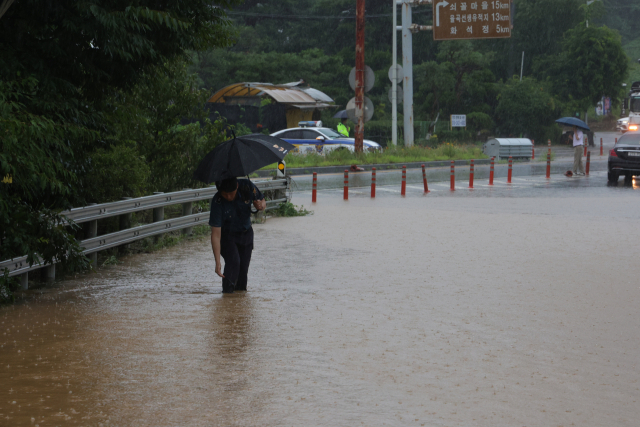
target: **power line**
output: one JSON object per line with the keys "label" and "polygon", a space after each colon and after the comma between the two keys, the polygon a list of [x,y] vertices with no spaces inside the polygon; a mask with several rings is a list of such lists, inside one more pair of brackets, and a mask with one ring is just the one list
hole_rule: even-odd
{"label": "power line", "polygon": [[[264,14],[249,12],[237,12],[227,11],[226,14],[233,16],[239,16],[254,17],[274,19],[307,19],[330,20],[356,19],[356,15],[339,15],[335,16],[323,15],[292,15],[270,14]],[[386,18],[391,18],[393,14],[369,14],[371,15],[365,15],[365,19]],[[427,14],[433,11],[429,9],[424,11],[414,11],[413,14],[416,15]]]}

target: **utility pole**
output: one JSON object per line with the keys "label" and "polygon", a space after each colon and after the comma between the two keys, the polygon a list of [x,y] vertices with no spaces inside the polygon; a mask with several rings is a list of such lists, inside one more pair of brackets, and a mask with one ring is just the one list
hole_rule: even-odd
{"label": "utility pole", "polygon": [[416,6],[432,4],[434,0],[397,0],[396,4],[402,6],[401,26],[395,28],[402,31],[403,81],[403,107],[404,129],[404,142],[405,146],[414,146],[414,126],[413,103],[413,67],[412,44],[412,34],[421,31],[432,31],[432,26],[417,25],[412,23],[412,6]]}
{"label": "utility pole", "polygon": [[407,148],[414,145],[413,108],[413,70],[412,47],[412,33],[410,27],[412,24],[412,7],[409,1],[405,0],[402,4],[402,48],[404,76],[403,81],[403,107],[404,129],[404,143]]}
{"label": "utility pole", "polygon": [[392,144],[397,147],[397,74],[397,0],[392,0],[393,6],[392,47]]}
{"label": "utility pole", "polygon": [[357,0],[356,11],[356,73],[355,104],[355,115],[357,122],[355,129],[355,153],[363,153],[364,125],[364,87],[365,55],[364,48],[365,36],[365,0]]}

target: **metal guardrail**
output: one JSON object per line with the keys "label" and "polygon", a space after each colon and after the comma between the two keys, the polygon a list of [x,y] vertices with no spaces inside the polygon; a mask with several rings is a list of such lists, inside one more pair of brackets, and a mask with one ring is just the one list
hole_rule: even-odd
{"label": "metal guardrail", "polygon": [[[168,206],[212,199],[217,192],[215,186],[202,189],[186,190],[170,193],[160,193],[144,197],[72,209],[61,213],[68,219],[78,223],[88,222],[145,210],[161,208]],[[155,222],[123,230],[105,235],[89,238],[79,242],[83,249],[83,253],[87,255],[115,247],[131,243],[135,241],[173,231],[181,230],[208,223],[209,211],[198,213]],[[0,273],[5,269],[9,269],[9,276],[19,275],[47,266],[40,261],[30,266],[26,256],[0,262]],[[255,181],[254,183],[262,192],[275,190],[284,191],[289,189],[288,179],[280,179],[269,181]],[[268,201],[266,210],[276,209],[279,204],[289,201],[287,197]]]}
{"label": "metal guardrail", "polygon": [[[72,209],[68,211],[62,212],[65,217],[78,223],[81,223],[113,216],[117,216],[138,211],[184,203],[193,202],[211,199],[217,192],[215,187],[209,187],[207,188],[192,190],[186,190],[170,193],[159,193],[149,196],[138,198]],[[284,190],[288,189],[287,179],[281,179],[270,181],[257,181],[253,183],[263,192],[269,190]]]}

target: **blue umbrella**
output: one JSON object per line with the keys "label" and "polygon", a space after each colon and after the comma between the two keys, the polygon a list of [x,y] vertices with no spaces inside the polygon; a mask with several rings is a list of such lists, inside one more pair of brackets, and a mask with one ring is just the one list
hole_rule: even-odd
{"label": "blue umbrella", "polygon": [[556,123],[562,124],[564,125],[573,127],[574,126],[590,131],[590,129],[585,122],[579,119],[572,117],[566,117],[556,120]]}
{"label": "blue umbrella", "polygon": [[339,110],[333,117],[333,118],[344,119],[348,118],[348,116],[346,110]]}

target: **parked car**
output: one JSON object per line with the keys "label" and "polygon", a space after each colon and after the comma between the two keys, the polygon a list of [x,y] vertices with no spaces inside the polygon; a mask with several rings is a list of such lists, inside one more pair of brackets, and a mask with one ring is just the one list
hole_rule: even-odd
{"label": "parked car", "polygon": [[623,133],[627,131],[628,131],[628,127],[629,117],[625,117],[627,118],[622,118],[617,120],[617,124],[616,127],[617,131],[619,131]]}
{"label": "parked car", "polygon": [[640,132],[627,132],[619,138],[613,149],[610,150],[608,160],[608,180],[612,183],[616,183],[621,175],[624,175],[626,180],[631,180],[633,176],[640,176]]}
{"label": "parked car", "polygon": [[[346,149],[350,151],[355,151],[355,139],[345,137],[334,130],[330,128],[322,127],[322,122],[299,122],[300,127],[282,130],[271,134],[271,136],[278,137],[295,146],[297,151],[291,151],[294,153],[303,154],[316,153],[322,155],[337,149]],[[365,139],[363,143],[365,151],[381,150],[381,146],[376,142]]]}

